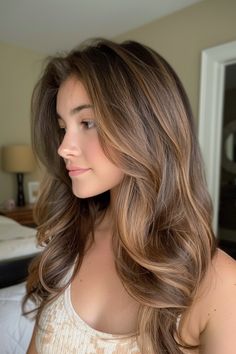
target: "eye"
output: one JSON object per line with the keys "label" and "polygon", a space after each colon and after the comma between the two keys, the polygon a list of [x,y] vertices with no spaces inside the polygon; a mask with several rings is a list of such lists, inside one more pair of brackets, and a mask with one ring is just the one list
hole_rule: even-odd
{"label": "eye", "polygon": [[65,134],[66,130],[66,128],[64,122],[63,123],[62,119],[59,119],[57,120],[59,132],[62,134]]}
{"label": "eye", "polygon": [[63,138],[66,133],[66,127],[62,125],[59,125],[58,128],[59,135],[62,140]]}
{"label": "eye", "polygon": [[96,127],[96,124],[94,120],[84,120],[80,123],[83,125],[84,125],[85,129],[91,129]]}
{"label": "eye", "polygon": [[61,126],[60,125],[59,129],[61,133],[65,134],[66,132],[66,128]]}

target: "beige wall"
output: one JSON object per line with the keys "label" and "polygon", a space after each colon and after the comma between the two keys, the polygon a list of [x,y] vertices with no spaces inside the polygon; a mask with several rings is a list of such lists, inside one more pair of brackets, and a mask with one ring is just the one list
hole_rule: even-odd
{"label": "beige wall", "polygon": [[[30,100],[34,84],[39,76],[42,60],[42,55],[35,53],[31,51],[3,43],[0,43],[0,105],[1,109],[0,118],[0,148],[5,145],[19,143],[30,143]],[[0,168],[0,203],[9,198],[16,198],[16,176],[5,172]],[[32,174],[26,175],[25,182],[25,192],[27,192],[27,182],[40,179],[40,175],[38,169]]]}
{"label": "beige wall", "polygon": [[199,100],[200,67],[201,57],[201,51],[206,48],[214,46],[231,41],[236,40],[236,0],[204,0],[192,6],[132,31],[116,38],[116,40],[134,39],[150,46],[155,49],[167,59],[177,72],[183,83],[189,96],[192,106],[194,114],[197,120]]}
{"label": "beige wall", "polygon": [[[204,0],[199,3],[142,27],[115,38],[116,40],[133,39],[140,41],[154,48],[166,58],[175,69],[182,80],[189,96],[197,120],[198,112],[199,88],[201,51],[206,48],[230,41],[236,40],[236,0]],[[30,143],[30,132],[29,109],[32,90],[41,69],[41,55],[34,52],[6,44],[0,43],[0,105],[1,109],[0,120],[0,147],[6,144],[15,143]],[[4,200],[15,196],[16,190],[14,176],[0,171],[0,203]],[[26,175],[25,186],[29,180],[37,180],[39,176],[38,171],[34,174]]]}

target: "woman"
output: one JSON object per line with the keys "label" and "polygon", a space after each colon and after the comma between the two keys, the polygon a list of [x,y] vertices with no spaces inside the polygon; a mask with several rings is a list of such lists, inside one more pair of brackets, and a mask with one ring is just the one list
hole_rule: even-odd
{"label": "woman", "polygon": [[64,56],[51,58],[34,92],[32,103],[33,113],[33,140],[36,153],[46,169],[46,176],[36,212],[38,224],[38,240],[45,248],[42,254],[31,266],[28,282],[26,299],[33,298],[37,304],[37,321],[28,353],[145,353],[186,353],[235,354],[236,312],[236,268],[234,260],[216,248],[215,237],[211,229],[212,209],[203,174],[202,164],[189,103],[181,83],[174,71],[164,59],[150,48],[133,41],[129,41],[119,44],[106,40],[96,40],[81,46]]}

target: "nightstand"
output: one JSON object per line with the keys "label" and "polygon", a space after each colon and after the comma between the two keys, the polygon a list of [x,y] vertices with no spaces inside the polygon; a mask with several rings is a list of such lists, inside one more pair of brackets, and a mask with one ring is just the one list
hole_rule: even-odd
{"label": "nightstand", "polygon": [[16,221],[25,226],[35,227],[36,225],[33,216],[33,205],[25,205],[27,206],[20,207],[16,207],[12,209],[0,209],[0,215],[2,215],[15,220]]}

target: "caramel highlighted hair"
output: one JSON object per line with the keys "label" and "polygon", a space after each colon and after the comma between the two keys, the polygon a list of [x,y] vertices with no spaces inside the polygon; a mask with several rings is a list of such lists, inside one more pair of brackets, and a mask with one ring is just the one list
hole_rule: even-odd
{"label": "caramel highlighted hair", "polygon": [[32,133],[34,148],[47,173],[36,211],[39,243],[46,246],[43,252],[32,264],[28,281],[28,294],[26,299],[30,297],[37,299],[39,306],[38,317],[46,303],[54,299],[68,284],[60,284],[72,265],[76,263],[75,272],[80,266],[88,237],[92,240],[95,222],[104,212],[109,204],[109,190],[101,195],[86,199],[75,198],[71,190],[71,183],[62,160],[57,153],[61,138],[56,112],[56,100],[59,87],[69,77],[73,75],[83,83],[95,108],[99,138],[106,155],[125,172],[125,176],[118,188],[116,203],[113,211],[114,219],[114,252],[117,271],[128,293],[141,304],[138,327],[140,351],[145,354],[150,353],[181,353],[181,337],[176,324],[179,317],[184,315],[191,304],[205,274],[215,250],[215,238],[211,228],[212,208],[203,173],[202,161],[196,136],[190,105],[182,84],[169,64],[152,49],[133,41],[127,41],[120,44],[101,39],[87,42],[67,54],[50,58],[33,94],[32,105]]}

